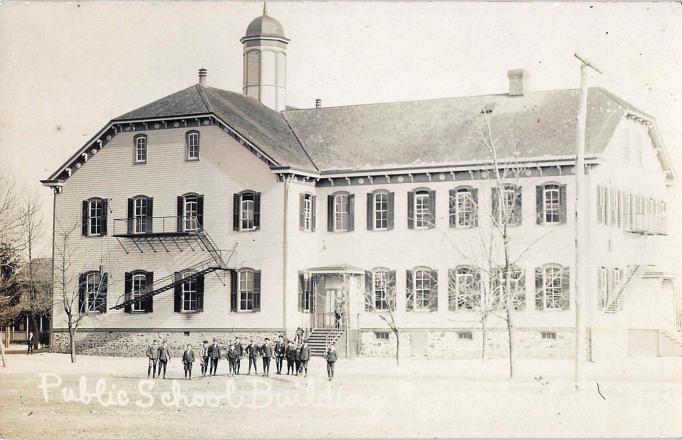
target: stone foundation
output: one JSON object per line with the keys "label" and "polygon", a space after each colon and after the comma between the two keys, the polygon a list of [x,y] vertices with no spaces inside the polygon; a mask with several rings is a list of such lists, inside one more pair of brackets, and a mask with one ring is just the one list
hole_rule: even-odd
{"label": "stone foundation", "polygon": [[[274,342],[282,332],[277,330],[249,331],[166,331],[99,331],[79,330],[76,334],[76,351],[80,354],[110,356],[124,356],[128,357],[145,356],[147,348],[155,338],[160,345],[161,341],[166,340],[171,351],[176,356],[180,356],[189,342],[196,350],[200,346],[205,338],[210,344],[215,337],[223,348],[238,335],[245,347],[250,339],[261,340],[268,336]],[[69,353],[69,335],[67,331],[54,331],[54,343],[51,351]]]}
{"label": "stone foundation", "polygon": [[[400,341],[401,356],[425,356],[434,358],[457,359],[472,359],[481,357],[482,349],[482,333],[480,329],[449,329],[447,330],[418,330],[401,332]],[[574,333],[572,329],[517,329],[515,334],[517,355],[523,358],[545,358],[564,359],[573,357],[574,349]],[[388,340],[377,337],[375,331],[362,331],[361,340],[361,354],[365,356],[390,357],[395,355],[395,336],[392,332],[388,332]],[[500,358],[508,356],[508,337],[506,329],[489,329],[486,336],[486,357],[491,358]],[[555,339],[549,339],[543,338],[543,331],[555,334]]]}

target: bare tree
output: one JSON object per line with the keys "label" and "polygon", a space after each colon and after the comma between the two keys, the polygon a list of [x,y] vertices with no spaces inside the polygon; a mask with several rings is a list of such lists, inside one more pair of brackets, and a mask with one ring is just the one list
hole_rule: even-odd
{"label": "bare tree", "polygon": [[14,235],[21,224],[22,218],[18,206],[18,200],[15,180],[13,176],[4,173],[0,173],[0,243],[6,243],[12,241]]}
{"label": "bare tree", "polygon": [[101,270],[93,276],[92,280],[80,276],[76,276],[74,264],[74,253],[75,249],[73,245],[74,235],[80,227],[79,223],[63,225],[58,219],[56,223],[57,230],[54,247],[55,259],[54,265],[55,269],[54,281],[55,285],[55,304],[61,304],[66,315],[69,338],[70,355],[72,364],[76,362],[76,348],[75,341],[77,330],[89,311],[94,310],[105,301],[107,277]]}
{"label": "bare tree", "polygon": [[396,345],[396,365],[400,365],[400,326],[397,314],[396,297],[396,275],[395,271],[383,269],[365,272],[365,311],[371,312],[380,318],[388,327],[392,332],[394,336]]}

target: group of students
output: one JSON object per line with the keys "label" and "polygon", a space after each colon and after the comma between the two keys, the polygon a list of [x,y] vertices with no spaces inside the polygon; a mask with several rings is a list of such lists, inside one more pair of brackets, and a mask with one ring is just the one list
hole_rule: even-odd
{"label": "group of students", "polygon": [[[273,344],[267,336],[262,343],[250,340],[245,348],[239,337],[235,337],[234,341],[228,345],[228,349],[224,354],[229,366],[228,376],[233,377],[240,374],[241,360],[246,356],[249,362],[247,375],[251,374],[251,367],[258,376],[258,358],[262,358],[262,376],[269,377],[271,358],[275,358],[276,373],[281,376],[285,359],[287,366],[286,375],[308,374],[308,363],[311,357],[311,352],[307,339],[303,339],[303,335],[298,333],[293,340],[287,340],[283,335],[279,335],[278,340]],[[159,345],[155,339],[147,350],[147,356],[149,360],[148,377],[156,378],[161,376],[165,379],[167,365],[171,358],[170,351],[165,340]],[[202,377],[216,375],[219,361],[223,357],[223,351],[215,337],[211,345],[205,339],[198,351]],[[196,359],[192,345],[188,343],[181,357],[184,368],[185,379],[192,380],[192,367]],[[337,359],[336,346],[332,343],[326,350],[326,355],[328,379],[332,380],[334,376],[334,365]]]}

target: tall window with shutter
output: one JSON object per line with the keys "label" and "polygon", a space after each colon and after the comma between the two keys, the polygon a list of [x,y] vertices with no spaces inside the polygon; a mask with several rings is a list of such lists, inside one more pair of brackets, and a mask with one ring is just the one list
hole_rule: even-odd
{"label": "tall window with shutter", "polygon": [[134,313],[138,312],[149,313],[153,312],[153,297],[142,298],[142,296],[152,288],[153,282],[153,273],[139,270],[138,271],[126,272],[124,277],[125,287],[125,296],[126,300],[134,300],[136,301],[125,306],[125,313]]}
{"label": "tall window with shutter", "polygon": [[418,267],[407,271],[407,309],[418,311],[437,311],[438,307],[438,275],[436,270],[426,267]]}
{"label": "tall window with shutter", "polygon": [[128,199],[128,208],[127,225],[129,234],[144,234],[153,232],[153,199],[143,195],[139,195],[132,198]]}
{"label": "tall window with shutter", "polygon": [[394,217],[393,213],[394,209],[394,193],[383,190],[377,190],[367,194],[367,230],[383,231],[393,229]]}
{"label": "tall window with shutter", "polygon": [[[505,275],[506,267],[496,267],[493,271],[490,285],[491,287],[490,292],[493,296],[490,303],[495,307],[504,308],[507,300],[510,296],[515,310],[524,310],[526,304],[525,277],[523,269],[516,265],[511,265]],[[506,277],[508,277],[509,283],[507,291]]]}
{"label": "tall window with shutter", "polygon": [[79,304],[78,309],[80,313],[106,313],[107,305],[107,294],[108,274],[97,271],[89,271],[79,275],[79,284],[78,288],[79,294]]}
{"label": "tall window with shutter", "polygon": [[328,216],[328,231],[333,232],[348,232],[354,230],[354,195],[347,192],[338,192],[328,196],[328,202],[327,206]]}
{"label": "tall window with shutter", "polygon": [[449,310],[452,311],[478,310],[481,305],[480,273],[475,268],[468,266],[458,266],[457,268],[449,270],[449,278],[448,282],[449,288]]}
{"label": "tall window with shutter", "polygon": [[599,302],[601,311],[605,309],[610,299],[610,297],[609,270],[605,267],[600,267],[598,272],[599,284],[599,294],[600,298]]}
{"label": "tall window with shutter", "polygon": [[407,192],[408,214],[408,229],[430,229],[435,227],[436,219],[436,192],[428,189],[419,189]]}
{"label": "tall window with shutter", "polygon": [[107,223],[108,205],[106,200],[101,198],[91,198],[82,202],[82,236],[103,236],[107,235]]}
{"label": "tall window with shutter", "polygon": [[260,229],[260,205],[261,193],[248,190],[233,195],[233,230],[238,231],[254,231]]}
{"label": "tall window with shutter", "polygon": [[308,313],[312,312],[313,288],[313,279],[310,275],[303,271],[299,271],[298,276],[299,281],[298,286],[298,308],[299,312]]}
{"label": "tall window with shutter", "polygon": [[177,198],[178,232],[194,232],[203,229],[203,214],[204,200],[203,196],[195,193],[188,193]]}
{"label": "tall window with shutter", "polygon": [[478,226],[478,189],[467,186],[463,186],[449,191],[449,223],[450,227],[459,228],[470,228]]}
{"label": "tall window with shutter", "polygon": [[505,184],[500,187],[492,187],[492,206],[493,220],[499,225],[505,225],[516,226],[522,224],[522,191],[521,187],[513,184]]}
{"label": "tall window with shutter", "polygon": [[566,185],[550,183],[536,186],[536,214],[537,224],[551,225],[566,224],[566,216],[567,206]]}
{"label": "tall window with shutter", "polygon": [[393,310],[395,307],[395,272],[385,268],[376,268],[367,274],[369,286],[368,293],[370,296],[368,300],[372,303],[367,305],[366,310],[375,310],[379,311],[386,310]]}
{"label": "tall window with shutter", "polygon": [[184,272],[176,272],[175,275],[177,282],[175,289],[175,312],[180,313],[192,313],[203,312],[204,294],[204,275],[197,275],[192,271],[186,271]]}
{"label": "tall window with shutter", "polygon": [[314,232],[316,227],[316,196],[308,193],[303,193],[299,195],[299,230],[306,232]]}
{"label": "tall window with shutter", "polygon": [[536,309],[545,311],[556,310],[568,310],[570,307],[570,276],[569,267],[556,264],[547,264],[536,269],[535,274],[535,282],[536,288],[535,297]]}
{"label": "tall window with shutter", "polygon": [[604,186],[597,186],[597,197],[598,203],[597,210],[598,222],[601,224],[608,225],[608,188]]}
{"label": "tall window with shutter", "polygon": [[250,268],[242,268],[235,272],[233,279],[234,283],[232,287],[233,291],[232,297],[235,303],[231,309],[236,312],[256,312],[260,311],[261,293],[261,272]]}

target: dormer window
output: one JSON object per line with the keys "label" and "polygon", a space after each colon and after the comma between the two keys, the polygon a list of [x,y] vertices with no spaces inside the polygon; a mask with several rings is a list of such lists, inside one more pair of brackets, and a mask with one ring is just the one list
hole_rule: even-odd
{"label": "dormer window", "polygon": [[186,160],[190,161],[193,160],[199,160],[200,136],[198,131],[194,130],[186,133]]}
{"label": "dormer window", "polygon": [[147,135],[138,135],[134,137],[134,164],[142,164],[147,162]]}

